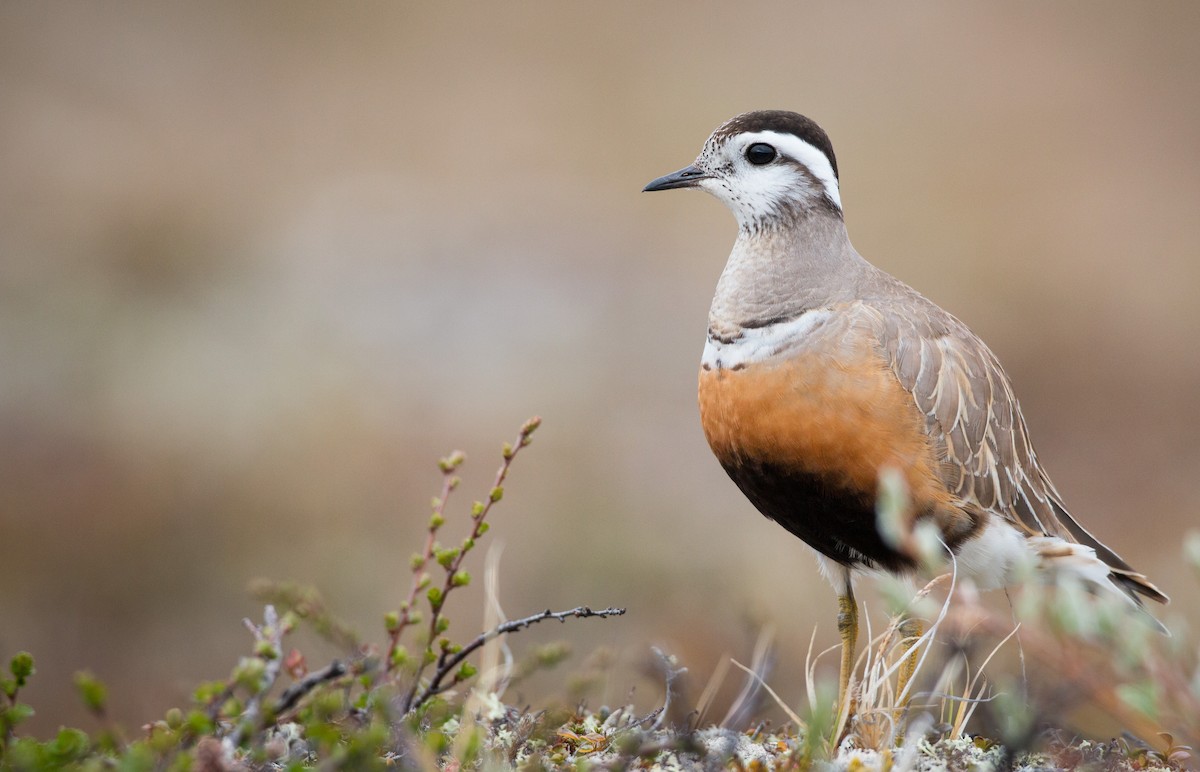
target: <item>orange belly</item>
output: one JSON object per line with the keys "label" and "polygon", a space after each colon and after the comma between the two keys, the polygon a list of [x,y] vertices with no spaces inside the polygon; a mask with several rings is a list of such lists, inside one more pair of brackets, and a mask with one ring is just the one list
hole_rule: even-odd
{"label": "orange belly", "polygon": [[732,478],[759,510],[834,560],[848,564],[867,563],[898,571],[911,566],[911,560],[885,544],[877,532],[875,506],[880,471],[888,466],[901,472],[909,487],[913,517],[966,518],[950,504],[949,495],[935,473],[936,461],[916,404],[880,359],[868,356],[851,363],[812,354],[803,354],[780,361],[755,363],[740,369],[701,370],[699,382],[699,403],[703,428],[712,450]]}

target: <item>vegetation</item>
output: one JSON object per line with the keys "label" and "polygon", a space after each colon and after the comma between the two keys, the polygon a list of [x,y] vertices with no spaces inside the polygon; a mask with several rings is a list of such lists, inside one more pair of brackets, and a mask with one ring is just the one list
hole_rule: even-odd
{"label": "vegetation", "polygon": [[[541,621],[614,617],[624,608],[547,610],[514,620],[495,619],[482,633],[454,639],[447,602],[473,582],[463,563],[489,531],[489,516],[502,499],[509,469],[540,423],[532,418],[503,450],[501,465],[487,494],[469,507],[464,538],[448,543],[449,506],[465,456],[457,451],[439,461],[443,486],[432,502],[425,544],[411,559],[411,582],[398,608],[383,615],[381,643],[364,643],[331,613],[315,589],[263,582],[254,591],[266,602],[261,623],[245,620],[252,646],[226,679],[200,685],[188,708],[171,709],[132,738],[106,717],[107,688],[87,672],[75,676],[79,696],[97,722],[92,731],[64,727],[46,741],[20,734],[21,724],[34,713],[21,694],[37,670],[32,654],[17,652],[0,675],[0,768],[19,770],[305,770],[309,769],[520,770],[649,768],[766,770],[771,769],[1181,769],[1193,761],[1188,743],[1200,736],[1200,678],[1195,647],[1182,636],[1160,637],[1131,610],[1069,584],[1023,591],[1010,618],[988,609],[950,574],[932,581],[915,596],[900,584],[889,586],[893,617],[861,654],[856,685],[841,705],[816,673],[821,654],[808,653],[808,704],[798,711],[777,698],[767,682],[765,638],[746,672],[746,686],[725,720],[713,725],[704,718],[725,670],[714,674],[695,708],[679,705],[678,683],[686,671],[671,655],[656,650],[665,695],[662,707],[640,715],[632,706],[576,706],[571,710],[517,708],[502,701],[507,685],[533,670],[561,663],[568,651],[557,644],[535,649],[519,664],[502,656],[504,637]],[[1105,743],[1074,739],[1065,731],[1070,711],[1083,703],[1103,712],[1127,733]],[[348,654],[313,670],[300,651],[286,647],[287,635],[305,623]],[[998,652],[1016,648],[1023,677],[1002,677],[994,684],[984,672]],[[742,727],[736,717],[762,715],[772,701],[788,719],[777,728],[765,720]],[[917,692],[896,691],[904,662],[915,663]],[[927,619],[925,634],[905,640],[903,619]],[[1200,535],[1185,545],[1200,573]],[[985,726],[989,737],[968,734]]]}

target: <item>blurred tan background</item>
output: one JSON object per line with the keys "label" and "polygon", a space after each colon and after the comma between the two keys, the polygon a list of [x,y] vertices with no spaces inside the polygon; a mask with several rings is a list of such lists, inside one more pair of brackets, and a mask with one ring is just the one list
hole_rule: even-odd
{"label": "blurred tan background", "polygon": [[[531,450],[519,459],[489,537],[504,541],[499,597],[510,616],[580,604],[629,606],[628,616],[522,633],[514,647],[571,637],[576,671],[594,646],[609,645],[632,674],[654,642],[678,654],[701,685],[726,653],[747,662],[758,625],[778,625],[776,685],[785,698],[801,701],[800,662],[815,624],[820,642],[833,642],[834,599],[805,548],[751,510],[708,453],[696,418],[694,387],[709,298],[735,232],[731,215],[706,196],[639,194],[646,181],[689,163],[715,125],[748,108],[794,108],[817,119],[838,149],[849,230],[859,250],[966,320],[998,352],[1016,383],[1040,453],[1078,516],[1176,599],[1163,618],[1198,623],[1196,585],[1179,557],[1181,535],[1200,513],[1200,6],[1189,0],[1139,5],[1088,1],[1053,4],[561,4],[3,4],[0,25],[0,658],[29,648],[41,670],[27,696],[39,710],[35,731],[84,720],[70,691],[71,672],[87,666],[110,684],[113,715],[133,727],[182,702],[198,680],[225,676],[250,641],[239,619],[261,613],[245,587],[257,576],[315,583],[367,639],[382,640],[381,613],[398,605],[439,478],[434,460],[456,446],[469,457],[454,535],[472,498],[484,495],[504,441],[533,413],[546,419]],[[655,686],[616,674],[592,702],[656,701]],[[463,636],[481,623],[476,586],[452,613]],[[334,652],[307,644],[314,666]]]}

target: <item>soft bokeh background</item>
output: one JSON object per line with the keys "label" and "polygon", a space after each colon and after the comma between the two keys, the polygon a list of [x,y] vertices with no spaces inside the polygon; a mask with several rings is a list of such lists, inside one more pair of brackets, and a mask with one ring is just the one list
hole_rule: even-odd
{"label": "soft bokeh background", "polygon": [[[834,599],[805,548],[753,512],[709,455],[698,425],[693,395],[709,297],[735,230],[720,204],[696,194],[639,194],[645,181],[689,163],[714,126],[744,109],[787,107],[812,115],[831,133],[839,155],[849,228],[859,250],[966,320],[997,350],[1015,381],[1041,455],[1079,517],[1176,597],[1165,618],[1196,623],[1197,589],[1179,556],[1180,537],[1200,512],[1200,45],[1200,6],[1190,0],[1140,4],[1089,2],[1042,4],[639,3],[373,4],[3,4],[0,14],[0,658],[30,648],[41,670],[27,696],[40,710],[35,730],[83,720],[70,691],[71,672],[86,666],[111,685],[113,715],[133,726],[180,702],[198,680],[224,676],[250,640],[238,620],[261,613],[245,587],[259,575],[315,584],[366,637],[381,639],[381,612],[396,607],[438,483],[435,458],[456,446],[470,456],[459,513],[486,489],[503,441],[536,412],[546,424],[516,468],[491,532],[504,543],[499,596],[510,616],[579,604],[629,606],[627,617],[522,633],[515,647],[573,636],[577,670],[592,647],[608,645],[631,674],[655,642],[680,656],[701,685],[725,654],[747,661],[759,626],[777,625],[777,687],[795,701],[810,630],[833,642]],[[595,700],[620,702],[638,679],[615,673]],[[481,624],[476,586],[456,616],[462,635]]]}

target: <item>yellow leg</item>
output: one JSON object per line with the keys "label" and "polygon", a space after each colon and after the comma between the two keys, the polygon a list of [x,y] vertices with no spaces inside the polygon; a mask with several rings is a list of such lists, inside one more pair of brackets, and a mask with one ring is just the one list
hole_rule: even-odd
{"label": "yellow leg", "polygon": [[[901,643],[905,648],[904,659],[899,669],[897,681],[897,695],[902,694],[915,673],[918,658],[917,641],[923,633],[923,624],[921,620],[913,618],[906,618],[901,622],[899,629],[902,639]],[[906,707],[911,698],[911,693],[901,698],[900,707]]]}
{"label": "yellow leg", "polygon": [[843,591],[838,598],[839,611],[837,619],[837,625],[842,644],[839,689],[839,705],[843,704],[842,701],[850,699],[849,692],[850,680],[854,669],[858,626],[858,609],[849,580],[847,579]]}

